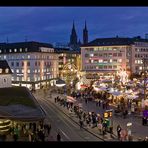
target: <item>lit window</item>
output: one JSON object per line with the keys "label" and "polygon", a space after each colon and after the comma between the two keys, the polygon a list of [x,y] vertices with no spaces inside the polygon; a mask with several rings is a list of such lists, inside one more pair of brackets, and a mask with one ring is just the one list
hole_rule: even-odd
{"label": "lit window", "polygon": [[4,55],[4,59],[6,59],[6,55]]}
{"label": "lit window", "polygon": [[19,81],[19,77],[17,77],[17,81]]}
{"label": "lit window", "polygon": [[142,67],[139,67],[139,70],[142,70]]}
{"label": "lit window", "polygon": [[12,77],[12,81],[14,81],[14,77]]}
{"label": "lit window", "polygon": [[17,52],[17,49],[14,49],[14,52]]}
{"label": "lit window", "polygon": [[28,59],[30,59],[30,55],[28,55]]}
{"label": "lit window", "polygon": [[22,73],[24,73],[24,69],[22,69]]}
{"label": "lit window", "polygon": [[0,73],[2,73],[2,69],[0,67]]}
{"label": "lit window", "polygon": [[19,73],[19,69],[16,69],[16,73]]}
{"label": "lit window", "polygon": [[25,52],[29,51],[27,50],[29,49],[25,48]]}
{"label": "lit window", "polygon": [[14,71],[15,70],[11,69],[12,73],[14,73]]}
{"label": "lit window", "polygon": [[5,70],[5,73],[9,73],[9,69],[7,67]]}
{"label": "lit window", "polygon": [[12,52],[12,49],[9,49],[9,52]]}
{"label": "lit window", "polygon": [[27,81],[30,81],[30,77],[29,78],[28,76]]}
{"label": "lit window", "polygon": [[3,50],[0,50],[0,54],[2,51]]}
{"label": "lit window", "polygon": [[22,81],[24,81],[24,77],[22,77]]}
{"label": "lit window", "polygon": [[28,69],[27,72],[30,73],[30,69]]}
{"label": "lit window", "polygon": [[90,57],[93,57],[94,55],[95,54],[90,54]]}
{"label": "lit window", "polygon": [[122,59],[118,59],[118,62],[122,62]]}
{"label": "lit window", "polygon": [[38,72],[40,72],[40,69],[38,69]]}
{"label": "lit window", "polygon": [[20,52],[22,52],[22,48],[20,48]]}
{"label": "lit window", "polygon": [[112,63],[112,59],[110,59],[110,63]]}

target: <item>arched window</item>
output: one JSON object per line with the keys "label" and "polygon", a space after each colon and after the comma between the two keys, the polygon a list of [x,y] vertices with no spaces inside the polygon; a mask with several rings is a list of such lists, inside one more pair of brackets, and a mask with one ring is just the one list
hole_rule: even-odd
{"label": "arched window", "polygon": [[4,83],[6,83],[6,79],[3,79]]}

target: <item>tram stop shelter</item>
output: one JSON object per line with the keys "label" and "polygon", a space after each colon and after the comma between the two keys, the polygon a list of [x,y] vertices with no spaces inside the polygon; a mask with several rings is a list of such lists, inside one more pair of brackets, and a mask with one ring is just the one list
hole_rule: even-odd
{"label": "tram stop shelter", "polygon": [[0,88],[0,132],[7,131],[10,126],[15,122],[16,123],[37,123],[44,120],[46,116],[45,112],[44,111],[39,104],[35,98],[28,89],[29,88],[23,87],[9,87],[7,88]]}

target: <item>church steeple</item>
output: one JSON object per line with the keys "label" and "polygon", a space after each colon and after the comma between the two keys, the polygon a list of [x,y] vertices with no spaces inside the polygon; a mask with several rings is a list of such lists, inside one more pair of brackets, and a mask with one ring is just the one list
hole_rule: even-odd
{"label": "church steeple", "polygon": [[83,30],[83,42],[84,44],[88,43],[88,32],[86,22],[85,20],[85,26]]}
{"label": "church steeple", "polygon": [[70,45],[76,45],[77,43],[77,34],[76,33],[74,21],[73,20],[73,25],[70,38]]}

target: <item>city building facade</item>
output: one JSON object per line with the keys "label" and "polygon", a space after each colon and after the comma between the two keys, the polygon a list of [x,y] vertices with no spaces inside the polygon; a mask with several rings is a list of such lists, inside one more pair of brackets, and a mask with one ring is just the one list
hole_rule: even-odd
{"label": "city building facade", "polygon": [[67,48],[55,48],[55,52],[58,54],[59,60],[58,66],[59,70],[59,77],[63,79],[64,80],[66,80],[65,76],[68,76],[68,72],[67,74],[68,70],[70,72],[71,70],[71,73],[72,71],[71,76],[73,72],[74,75],[76,75],[76,73],[82,69],[80,69],[81,67],[81,61],[80,56],[81,58],[80,50],[73,50],[73,49],[69,47]]}
{"label": "city building facade", "polygon": [[21,42],[17,43],[9,43],[1,44],[0,47],[0,59],[2,60],[6,60],[8,63],[13,73],[12,76],[12,84],[14,85],[25,86],[31,89],[37,89],[41,88],[45,85],[48,85],[49,81],[54,78],[55,78],[59,75],[58,71],[58,55],[54,53],[54,49],[51,44],[35,42]]}
{"label": "city building facade", "polygon": [[[125,70],[131,74],[136,73],[140,74],[143,70],[143,60],[144,58],[148,58],[148,39],[143,39],[139,37],[129,38],[123,38],[116,36],[118,37],[110,38],[99,38],[92,41],[86,44],[81,45],[81,53],[82,71],[84,71],[88,73],[90,72],[94,72],[105,74],[103,73],[110,74],[116,73],[122,70]],[[148,64],[146,67],[147,71],[148,69]]]}

